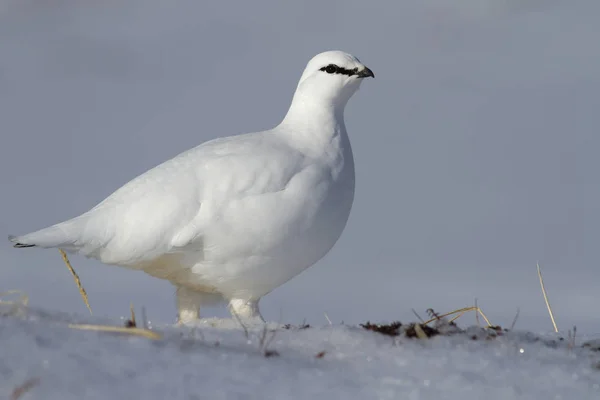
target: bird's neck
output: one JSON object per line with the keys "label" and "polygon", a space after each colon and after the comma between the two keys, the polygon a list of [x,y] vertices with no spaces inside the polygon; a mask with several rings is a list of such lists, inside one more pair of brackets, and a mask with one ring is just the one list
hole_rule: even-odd
{"label": "bird's neck", "polygon": [[344,142],[346,134],[344,122],[344,108],[345,104],[334,104],[330,102],[319,101],[297,92],[294,96],[292,103],[285,117],[278,127],[283,134],[290,135],[290,139],[303,147],[319,150],[338,143]]}

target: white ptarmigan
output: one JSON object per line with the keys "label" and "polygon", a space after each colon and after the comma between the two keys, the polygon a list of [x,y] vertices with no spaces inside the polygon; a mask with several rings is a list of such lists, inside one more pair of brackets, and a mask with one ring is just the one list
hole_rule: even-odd
{"label": "white ptarmigan", "polygon": [[263,321],[258,306],[259,299],[317,262],[334,246],[346,225],[354,198],[355,176],[353,156],[343,117],[345,105],[366,77],[374,77],[373,72],[352,55],[339,51],[327,51],[317,55],[309,61],[300,79],[288,112],[282,122],[273,129],[211,140],[180,154],[131,180],[89,211],[77,217],[26,235],[9,237],[16,247],[61,248],[68,252],[94,258],[104,263],[143,271],[153,276],[168,280],[177,287],[178,321],[184,323],[198,319],[201,303],[214,296],[228,300],[231,313],[248,322]]}

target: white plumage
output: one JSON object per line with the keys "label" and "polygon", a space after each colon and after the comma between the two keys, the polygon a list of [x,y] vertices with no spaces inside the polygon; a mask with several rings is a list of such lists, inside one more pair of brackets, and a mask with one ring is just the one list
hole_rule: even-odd
{"label": "white plumage", "polygon": [[88,212],[72,219],[26,235],[9,238],[18,247],[61,248],[69,252],[97,259],[104,263],[142,270],[153,276],[171,281],[177,288],[179,321],[186,322],[198,319],[200,303],[214,295],[228,300],[231,312],[246,320],[262,320],[257,306],[260,298],[318,261],[330,250],[340,236],[348,219],[354,196],[354,161],[343,118],[346,103],[359,87],[362,79],[374,74],[356,58],[339,50],[317,54],[308,64],[300,80],[288,112],[282,122],[271,130],[228,137],[209,141],[189,150],[133,179]]}

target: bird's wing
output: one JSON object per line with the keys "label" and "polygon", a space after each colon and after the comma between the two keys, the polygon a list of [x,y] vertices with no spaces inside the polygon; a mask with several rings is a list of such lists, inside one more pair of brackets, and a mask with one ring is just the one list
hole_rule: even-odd
{"label": "bird's wing", "polygon": [[244,196],[255,195],[283,190],[297,171],[297,165],[303,162],[302,158],[279,141],[260,134],[250,134],[214,140],[187,151],[133,179],[88,212],[78,217],[32,233],[10,239],[21,246],[57,247],[99,259],[105,263],[118,264],[134,264],[155,258],[164,254],[200,246],[203,231],[218,215],[218,206]]}
{"label": "bird's wing", "polygon": [[[245,136],[220,139],[208,143],[201,149],[203,162],[195,171],[196,180],[202,182],[198,196],[200,205],[197,209],[197,213],[173,236],[170,252],[185,251],[203,246],[202,237],[205,231],[230,216],[224,214],[232,208],[243,207],[244,200],[253,197],[265,204],[269,195],[286,189],[291,180],[301,171],[306,160],[301,153],[293,150],[285,143],[272,136],[261,136],[243,135]],[[253,211],[238,209],[241,213]]]}

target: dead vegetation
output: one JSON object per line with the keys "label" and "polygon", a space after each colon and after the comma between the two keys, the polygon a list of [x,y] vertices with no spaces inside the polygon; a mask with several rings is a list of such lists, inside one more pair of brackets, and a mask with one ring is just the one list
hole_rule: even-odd
{"label": "dead vegetation", "polygon": [[[438,313],[431,308],[427,309],[427,313],[431,318],[425,322],[413,309],[413,311],[421,322],[416,322],[404,325],[399,320],[388,324],[374,324],[368,321],[360,326],[365,329],[385,335],[393,337],[400,337],[424,339],[430,338],[439,335],[450,335],[463,332],[455,323],[454,321],[469,311],[475,311],[477,315],[481,315],[487,323],[487,329],[495,330],[496,327],[492,325],[488,319],[478,306],[466,307],[442,314]],[[451,315],[452,318],[448,319]]]}
{"label": "dead vegetation", "polygon": [[78,275],[72,266],[69,260],[65,251],[61,249],[58,249],[61,255],[65,264],[73,277],[82,298],[91,315],[92,315],[92,310],[88,298],[87,293],[84,288]]}
{"label": "dead vegetation", "polygon": [[[449,331],[444,333],[436,327],[432,327],[421,323],[412,323],[404,325],[399,320],[388,324],[375,324],[368,321],[368,322],[359,325],[364,329],[392,337],[400,337],[424,339],[430,338],[442,334],[449,334]],[[452,322],[450,326],[456,327],[456,325]],[[452,333],[456,333],[458,329],[457,327]]]}
{"label": "dead vegetation", "polygon": [[303,323],[297,326],[289,324],[286,324],[282,326],[282,329],[289,330],[302,330],[306,329],[311,328],[311,325],[306,323],[305,320]]}
{"label": "dead vegetation", "polygon": [[367,330],[380,333],[384,335],[395,337],[400,335],[400,328],[402,327],[402,323],[398,321],[387,324],[374,324],[368,321],[360,326]]}
{"label": "dead vegetation", "polygon": [[[453,322],[444,319],[440,319],[432,326],[427,324],[414,322],[407,324],[402,324],[399,320],[388,324],[376,324],[369,322],[359,325],[364,329],[395,338],[400,337],[411,339],[428,339],[437,336],[449,336],[459,334],[466,334],[467,330],[460,328]],[[479,340],[484,339],[489,340],[502,335],[506,330],[498,326],[491,325],[479,328],[478,334],[471,334],[470,340]]]}

